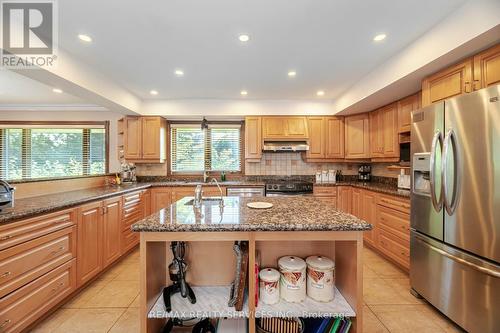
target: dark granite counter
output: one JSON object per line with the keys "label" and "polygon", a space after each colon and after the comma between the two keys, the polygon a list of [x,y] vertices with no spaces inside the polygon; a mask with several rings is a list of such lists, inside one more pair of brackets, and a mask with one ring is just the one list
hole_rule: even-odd
{"label": "dark granite counter", "polygon": [[[202,183],[205,187],[210,184],[188,181],[174,181],[172,182],[143,182],[127,184],[120,186],[107,186],[64,192],[54,194],[25,198],[16,200],[14,208],[4,208],[0,213],[0,224],[8,223],[14,221],[56,211],[59,210],[76,206],[90,202],[124,194],[132,191],[154,187],[166,187],[195,186]],[[219,184],[224,187],[239,186],[264,186],[264,182],[242,181],[227,181]]]}
{"label": "dark granite counter", "polygon": [[[224,206],[220,208],[219,201],[204,201],[200,208],[196,208],[190,202],[194,197],[187,197],[134,224],[131,229],[136,232],[204,232],[227,231],[360,231],[371,230],[372,226],[366,222],[346,213],[337,210],[334,205],[326,204],[313,197],[297,197],[250,198],[230,197],[224,197]],[[248,202],[262,201],[272,203],[274,207],[267,209],[253,209],[246,206]]]}
{"label": "dark granite counter", "polygon": [[410,190],[399,189],[395,186],[391,184],[380,183],[376,182],[366,182],[366,183],[355,181],[346,181],[348,182],[341,181],[343,182],[338,182],[334,184],[316,183],[315,182],[314,186],[324,187],[341,186],[350,186],[364,189],[386,194],[393,195],[405,198],[410,198]]}

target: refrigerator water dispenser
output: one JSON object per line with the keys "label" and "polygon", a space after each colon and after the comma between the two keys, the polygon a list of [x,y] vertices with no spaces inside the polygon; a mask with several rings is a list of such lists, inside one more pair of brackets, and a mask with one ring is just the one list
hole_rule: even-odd
{"label": "refrigerator water dispenser", "polygon": [[414,193],[419,195],[430,196],[431,187],[430,184],[430,153],[415,153],[413,156],[413,166],[412,164],[413,172],[413,184],[414,182],[413,191]]}

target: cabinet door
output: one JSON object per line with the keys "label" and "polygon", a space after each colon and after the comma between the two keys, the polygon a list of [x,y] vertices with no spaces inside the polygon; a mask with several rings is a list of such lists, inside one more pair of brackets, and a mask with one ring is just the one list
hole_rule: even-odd
{"label": "cabinet door", "polygon": [[307,139],[308,137],[308,130],[307,121],[306,117],[287,117],[286,120],[286,137],[289,138],[297,139],[302,138]]}
{"label": "cabinet door", "polygon": [[159,159],[162,157],[161,148],[161,137],[162,123],[161,117],[142,117],[142,159]]}
{"label": "cabinet door", "polygon": [[398,116],[397,103],[393,103],[385,107],[381,110],[382,123],[383,139],[383,157],[390,158],[399,157],[400,153],[399,145],[398,122]]}
{"label": "cabinet door", "polygon": [[372,225],[372,230],[364,232],[364,240],[371,245],[374,246],[377,244],[377,227],[378,229],[377,220],[377,202],[376,193],[370,191],[362,190],[361,195],[361,218]]}
{"label": "cabinet door", "polygon": [[338,188],[337,208],[340,210],[346,213],[351,213],[352,207],[352,196],[351,188],[346,186],[342,186]]}
{"label": "cabinet door", "polygon": [[78,223],[77,260],[77,285],[80,286],[98,274],[102,269],[102,236],[103,232],[102,223],[102,202],[95,202],[79,207],[78,213]]}
{"label": "cabinet door", "polygon": [[398,102],[398,132],[401,133],[410,132],[411,128],[411,112],[420,108],[420,94],[418,93],[407,97],[399,101]]}
{"label": "cabinet door", "polygon": [[172,190],[169,188],[155,188],[151,190],[151,214],[155,213],[164,208],[169,207],[172,201]]}
{"label": "cabinet door", "polygon": [[471,92],[472,70],[472,58],[469,58],[464,61],[444,70],[434,74],[424,79],[422,83],[422,106],[426,106],[436,102],[462,94]]}
{"label": "cabinet door", "polygon": [[126,159],[142,159],[142,122],[140,117],[125,117],[124,122],[124,155]]}
{"label": "cabinet door", "polygon": [[261,117],[245,117],[245,159],[261,159],[262,155],[262,121]]}
{"label": "cabinet door", "polygon": [[120,257],[121,253],[121,244],[120,244],[122,228],[121,227],[121,197],[105,200],[103,203],[103,212],[104,210],[102,226],[103,224],[103,267],[106,267]]}
{"label": "cabinet door", "polygon": [[369,116],[370,130],[370,156],[373,158],[379,158],[383,157],[383,153],[384,149],[383,144],[384,144],[383,129],[383,121],[382,110],[381,109],[370,112]]}
{"label": "cabinet door", "polygon": [[325,145],[326,141],[325,124],[325,117],[308,117],[308,123],[309,131],[311,134],[309,138],[309,149],[306,154],[307,158],[316,159],[320,159],[325,158]]}
{"label": "cabinet door", "polygon": [[286,122],[284,117],[262,117],[263,139],[278,139],[286,137]]}
{"label": "cabinet door", "polygon": [[353,159],[368,158],[370,157],[369,126],[369,115],[366,113],[357,115],[345,117],[345,159]]}
{"label": "cabinet door", "polygon": [[493,47],[474,56],[474,90],[476,90],[500,83],[500,44]]}
{"label": "cabinet door", "polygon": [[362,211],[362,206],[361,189],[357,188],[352,188],[352,199],[351,210],[351,214],[359,218],[363,218],[361,217]]}
{"label": "cabinet door", "polygon": [[[325,157],[329,159],[332,158],[332,159],[336,158],[340,159],[344,158],[344,119],[340,117],[326,117],[326,142]],[[310,131],[310,139],[312,136],[314,132]]]}

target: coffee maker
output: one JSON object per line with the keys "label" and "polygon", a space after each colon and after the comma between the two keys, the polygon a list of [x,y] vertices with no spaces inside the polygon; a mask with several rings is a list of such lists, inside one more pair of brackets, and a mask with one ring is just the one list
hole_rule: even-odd
{"label": "coffee maker", "polygon": [[358,181],[368,182],[371,181],[371,165],[366,164],[364,165],[360,165],[359,169],[358,170]]}

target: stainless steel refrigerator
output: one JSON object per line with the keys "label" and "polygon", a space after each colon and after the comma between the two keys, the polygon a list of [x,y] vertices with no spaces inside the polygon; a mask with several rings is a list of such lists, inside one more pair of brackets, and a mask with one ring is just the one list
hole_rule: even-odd
{"label": "stainless steel refrigerator", "polygon": [[500,84],[479,91],[450,99],[413,112],[412,117],[411,142],[412,174],[411,203],[410,282],[413,289],[452,320],[469,332],[500,332]]}

